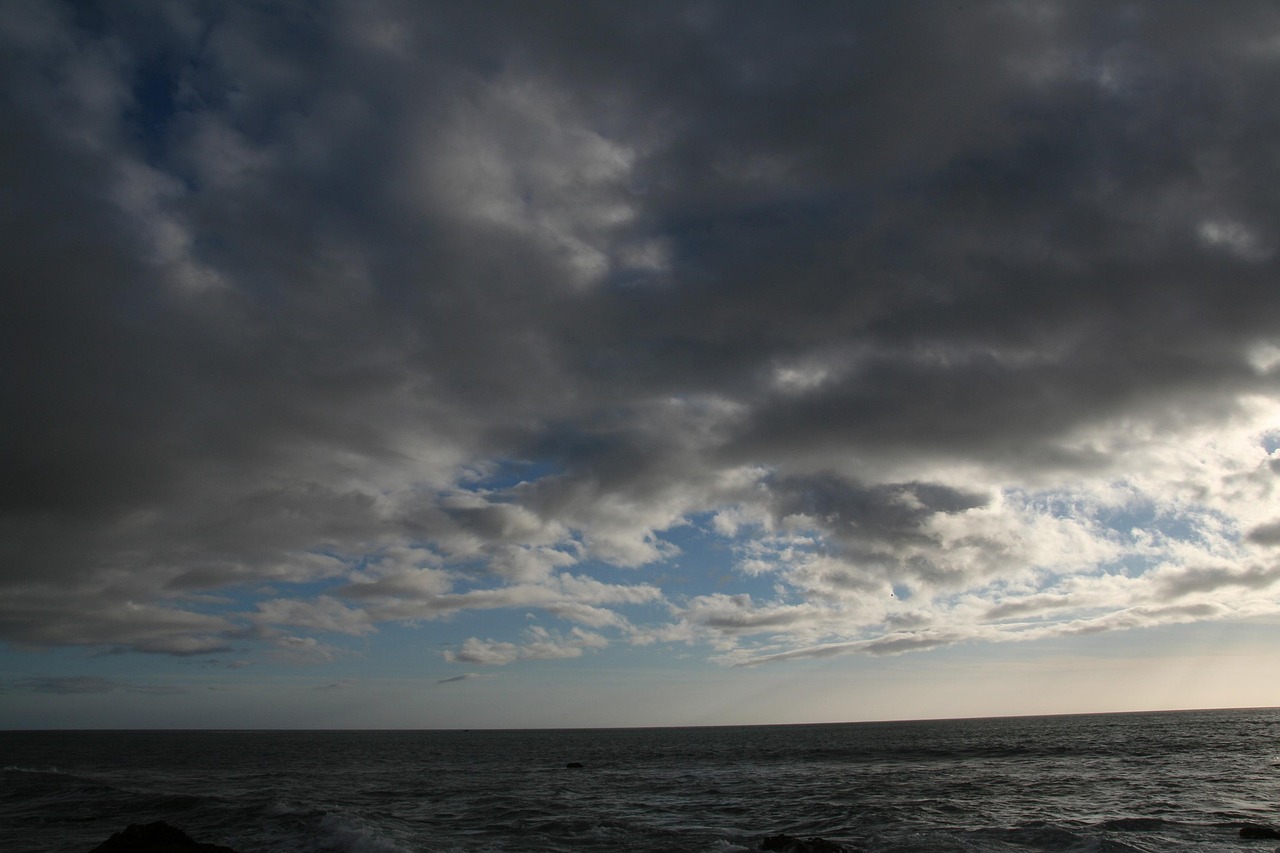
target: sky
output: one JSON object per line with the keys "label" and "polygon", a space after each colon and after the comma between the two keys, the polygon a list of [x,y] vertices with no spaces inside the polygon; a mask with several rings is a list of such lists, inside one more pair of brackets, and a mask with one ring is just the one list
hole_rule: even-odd
{"label": "sky", "polygon": [[0,5],[0,380],[8,413],[0,422],[0,727],[429,728],[746,724],[1280,705],[1280,49],[1280,8],[1271,2],[438,2],[78,2],[11,0]]}

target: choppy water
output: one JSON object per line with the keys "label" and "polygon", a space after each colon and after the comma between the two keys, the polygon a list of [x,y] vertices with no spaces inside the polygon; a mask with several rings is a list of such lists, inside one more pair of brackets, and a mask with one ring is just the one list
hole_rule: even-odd
{"label": "choppy water", "polygon": [[129,823],[166,820],[200,841],[226,844],[246,853],[286,851],[608,851],[614,853],[685,851],[724,853],[754,849],[766,834],[818,835],[868,853],[924,851],[1271,851],[1277,843],[1240,841],[1242,823],[1280,824],[1280,709],[893,723],[677,729],[440,732],[0,732],[0,850],[84,853]]}

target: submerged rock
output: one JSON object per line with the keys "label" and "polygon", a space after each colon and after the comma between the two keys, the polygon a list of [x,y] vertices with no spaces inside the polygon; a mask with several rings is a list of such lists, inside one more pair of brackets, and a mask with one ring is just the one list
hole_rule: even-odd
{"label": "submerged rock", "polygon": [[125,829],[113,835],[89,853],[237,853],[229,847],[196,842],[180,830],[162,821],[148,824],[131,824]]}
{"label": "submerged rock", "polygon": [[768,836],[762,841],[760,846],[762,850],[780,853],[844,853],[844,848],[837,843],[820,837],[814,837],[806,839],[785,835]]}
{"label": "submerged rock", "polygon": [[1239,834],[1241,838],[1252,839],[1280,839],[1280,831],[1268,826],[1252,824],[1246,824],[1241,827]]}

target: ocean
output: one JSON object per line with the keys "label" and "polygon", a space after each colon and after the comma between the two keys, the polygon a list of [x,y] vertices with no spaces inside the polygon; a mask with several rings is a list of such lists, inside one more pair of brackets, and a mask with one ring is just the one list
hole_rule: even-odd
{"label": "ocean", "polygon": [[165,820],[199,841],[227,845],[243,853],[403,853],[407,851],[596,851],[612,853],[735,852],[754,850],[769,835],[819,836],[865,853],[932,851],[1272,851],[1280,842],[1241,840],[1242,824],[1280,824],[1280,709],[1259,709],[756,727],[486,731],[0,731],[0,851],[85,853],[129,824]]}

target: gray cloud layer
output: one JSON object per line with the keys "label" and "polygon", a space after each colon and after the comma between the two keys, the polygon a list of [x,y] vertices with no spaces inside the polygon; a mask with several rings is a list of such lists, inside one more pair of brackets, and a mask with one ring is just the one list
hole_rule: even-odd
{"label": "gray cloud layer", "polygon": [[[1276,287],[1280,15],[1271,3],[687,4],[332,3],[306,5],[9,3],[0,12],[0,318],[9,416],[0,421],[0,637],[19,647],[69,644],[200,655],[260,641],[325,660],[327,647],[303,633],[362,635],[379,623],[480,609],[534,607],[581,626],[509,641],[469,638],[452,659],[480,664],[577,655],[608,643],[709,640],[726,653],[767,657],[922,648],[991,633],[991,618],[1055,613],[1063,595],[1096,619],[1180,593],[1266,592],[1277,572],[1244,552],[1277,541],[1269,498],[1277,464],[1259,435],[1277,398],[1280,292]],[[663,533],[707,513],[740,553],[743,577],[773,572],[788,592],[775,601],[672,598],[644,573],[627,583],[592,578],[590,565],[659,566],[677,552]],[[1167,527],[1139,537],[1097,519],[1148,503]],[[1153,567],[1149,587],[1131,588],[1117,564],[1128,556]],[[1043,493],[1065,483],[1074,489],[1070,512]],[[1214,443],[1196,462],[1160,449]]]}

